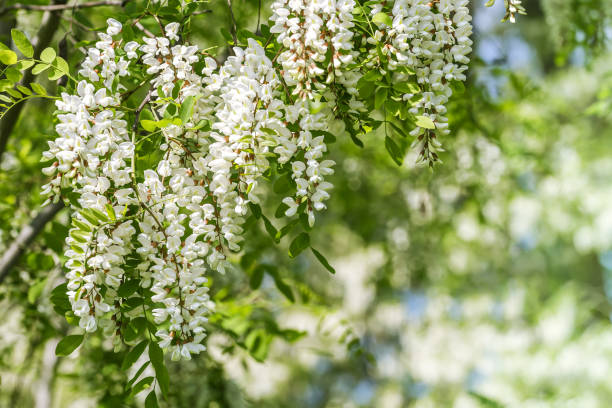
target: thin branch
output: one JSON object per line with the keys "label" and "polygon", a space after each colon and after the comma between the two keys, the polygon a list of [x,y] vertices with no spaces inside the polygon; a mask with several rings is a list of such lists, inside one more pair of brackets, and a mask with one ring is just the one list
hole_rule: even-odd
{"label": "thin branch", "polygon": [[146,35],[151,38],[155,38],[156,37],[152,32],[147,29],[138,21],[137,21],[133,24]]}
{"label": "thin branch", "polygon": [[258,5],[258,11],[257,24],[255,33],[259,35],[261,34],[260,31],[261,9],[262,11],[262,0],[259,0]]}
{"label": "thin branch", "polygon": [[78,9],[105,6],[123,6],[123,1],[103,0],[101,1],[94,1],[85,3],[69,4],[36,5],[34,4],[25,4],[17,3],[0,9],[0,15],[1,15],[13,10],[49,11],[60,11],[70,9]]}
{"label": "thin branch", "polygon": [[4,280],[12,268],[18,261],[24,251],[33,241],[37,235],[41,232],[44,227],[64,206],[63,201],[58,202],[44,207],[30,223],[24,226],[17,237],[5,252],[0,260],[0,284]]}
{"label": "thin branch", "polygon": [[232,25],[231,29],[231,33],[234,43],[235,47],[236,46],[238,45],[237,34],[237,25],[233,11],[232,6],[232,2],[231,0],[227,0],[228,7],[229,9],[230,17]]}
{"label": "thin branch", "polygon": [[149,91],[146,96],[138,107],[135,113],[135,118],[133,126],[133,132],[137,132],[140,116],[140,115],[146,104],[150,102],[152,93],[153,90],[149,90]]}

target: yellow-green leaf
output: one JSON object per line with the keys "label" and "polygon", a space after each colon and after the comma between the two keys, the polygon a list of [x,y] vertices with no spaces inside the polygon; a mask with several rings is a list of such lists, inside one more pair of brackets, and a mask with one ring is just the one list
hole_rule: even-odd
{"label": "yellow-green leaf", "polygon": [[32,60],[21,60],[16,64],[16,68],[22,71],[27,69],[33,66],[36,63]]}
{"label": "yellow-green leaf", "polygon": [[30,85],[33,91],[38,94],[41,95],[45,95],[47,94],[45,89],[40,85],[36,83],[31,83]]}
{"label": "yellow-green leaf", "polygon": [[34,54],[34,50],[32,45],[24,33],[16,29],[11,29],[11,35],[13,42],[17,48],[24,56],[28,58],[32,58]]}
{"label": "yellow-green leaf", "polygon": [[44,71],[50,67],[50,65],[44,63],[40,63],[36,65],[35,65],[33,69],[32,70],[32,74],[37,75]]}
{"label": "yellow-green leaf", "polygon": [[390,16],[386,13],[382,12],[379,12],[373,16],[372,21],[373,22],[377,24],[384,24],[388,26],[392,26],[392,20]]}
{"label": "yellow-green leaf", "polygon": [[41,53],[40,58],[43,62],[51,64],[55,59],[56,57],[56,53],[54,49],[49,47],[49,48],[44,49]]}
{"label": "yellow-green leaf", "polygon": [[6,89],[5,93],[6,92],[13,97],[17,99],[21,99],[23,96],[21,93],[14,89]]}
{"label": "yellow-green leaf", "polygon": [[53,64],[58,70],[65,74],[69,74],[69,66],[67,62],[62,57],[58,56],[57,56]]}
{"label": "yellow-green leaf", "polygon": [[6,65],[12,65],[16,63],[17,61],[17,54],[11,50],[0,50],[0,62],[1,62]]}
{"label": "yellow-green leaf", "polygon": [[156,121],[148,120],[141,120],[140,123],[143,129],[144,129],[149,132],[152,132],[156,130],[157,125]]}
{"label": "yellow-green leaf", "polygon": [[24,86],[19,85],[18,87],[17,85],[17,89],[24,94],[30,96],[28,95],[32,95],[32,91]]}

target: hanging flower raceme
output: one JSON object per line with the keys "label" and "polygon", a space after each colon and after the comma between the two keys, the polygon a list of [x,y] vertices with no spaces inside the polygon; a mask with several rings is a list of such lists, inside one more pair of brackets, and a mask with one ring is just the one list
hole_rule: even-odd
{"label": "hanging flower raceme", "polygon": [[442,149],[438,137],[449,134],[446,104],[452,94],[451,84],[455,81],[464,81],[472,43],[470,37],[472,33],[471,18],[468,7],[468,0],[442,0],[433,2],[426,0],[396,0],[389,15],[379,7],[372,7],[371,14],[374,20],[379,22],[379,29],[368,41],[373,44],[384,44],[381,48],[371,49],[368,64],[371,68],[382,67],[390,71],[394,77],[393,82],[399,83],[416,82],[402,97],[403,101],[410,104],[409,112],[418,118],[417,125],[409,134],[415,138],[413,145],[419,153],[419,161],[431,165],[440,159],[438,154]]}
{"label": "hanging flower raceme", "polygon": [[354,129],[374,128],[384,122],[369,117],[374,106],[385,114],[385,130],[391,110],[412,115],[417,125],[411,133],[425,163],[438,160],[438,136],[448,134],[446,107],[453,82],[464,81],[471,30],[466,0],[450,1],[398,0],[388,7],[385,2],[360,7],[352,0],[298,1],[279,0],[274,3],[268,41],[249,38],[223,62],[183,40],[182,27],[175,21],[160,27],[161,35],[125,41],[121,23],[109,18],[107,30],[86,54],[75,81],[57,102],[57,136],[43,156],[53,163],[43,171],[52,178],[42,191],[52,200],[69,201],[72,214],[72,228],[66,242],[67,294],[75,317],[86,332],[104,331],[117,345],[150,335],[175,359],[186,359],[204,350],[205,328],[214,305],[208,296],[208,276],[232,268],[227,256],[242,249],[249,216],[259,218],[264,195],[270,190],[262,187],[269,177],[283,178],[288,186],[278,198],[277,218],[289,217],[288,225],[309,229],[331,195],[334,162],[327,158],[330,140],[348,133],[355,139]]}

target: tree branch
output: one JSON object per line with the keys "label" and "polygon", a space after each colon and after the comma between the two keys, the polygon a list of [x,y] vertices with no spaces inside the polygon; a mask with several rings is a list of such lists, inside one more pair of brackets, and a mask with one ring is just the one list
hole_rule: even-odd
{"label": "tree branch", "polygon": [[1,284],[12,268],[18,261],[24,251],[33,241],[37,235],[41,232],[44,227],[64,206],[63,201],[57,203],[51,204],[43,208],[29,224],[24,226],[17,237],[5,252],[0,260],[0,282]]}
{"label": "tree branch", "polygon": [[122,6],[124,1],[108,0],[103,0],[101,1],[94,1],[85,3],[69,4],[36,5],[34,4],[25,4],[17,3],[0,9],[0,15],[7,13],[13,10],[50,11],[60,11],[70,9],[79,9],[106,6]]}

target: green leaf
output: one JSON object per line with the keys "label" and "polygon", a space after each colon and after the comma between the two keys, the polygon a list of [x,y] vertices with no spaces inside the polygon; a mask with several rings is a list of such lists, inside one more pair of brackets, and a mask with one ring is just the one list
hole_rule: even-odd
{"label": "green leaf", "polygon": [[388,88],[380,87],[376,90],[375,95],[375,107],[376,109],[380,109],[383,105],[384,103],[387,99],[388,92]]}
{"label": "green leaf", "polygon": [[156,395],[154,390],[147,395],[147,396],[145,400],[145,408],[159,408],[159,407]]}
{"label": "green leaf", "polygon": [[59,356],[67,356],[71,354],[82,342],[84,338],[84,335],[70,335],[65,337],[58,343],[56,347],[55,354]]}
{"label": "green leaf", "polygon": [[289,208],[286,204],[281,202],[280,204],[275,211],[275,218],[283,218],[285,215],[286,210]]}
{"label": "green leaf", "polygon": [[183,102],[180,107],[179,113],[179,117],[184,125],[185,124],[190,120],[192,112],[192,110],[196,100],[194,96],[188,96]]}
{"label": "green leaf", "polygon": [[257,204],[251,203],[249,203],[249,207],[255,218],[258,219],[261,217],[262,213],[261,207]]}
{"label": "green leaf", "polygon": [[57,56],[53,64],[56,68],[64,74],[69,74],[69,66],[67,62],[61,57]]}
{"label": "green leaf", "polygon": [[416,119],[415,124],[420,127],[423,128],[430,129],[434,129],[436,128],[435,124],[429,117],[425,116],[416,116],[415,119]]}
{"label": "green leaf", "polygon": [[18,85],[17,88],[19,91],[28,96],[32,95],[32,91],[24,86]]}
{"label": "green leaf", "polygon": [[100,224],[99,220],[95,217],[93,215],[89,210],[82,210],[80,213],[84,219],[85,218],[91,225],[96,226]]}
{"label": "green leaf", "polygon": [[401,166],[403,162],[403,155],[401,150],[399,147],[392,138],[391,138],[387,136],[385,138],[385,146],[389,154],[395,163],[399,166]]}
{"label": "green leaf", "polygon": [[293,329],[284,329],[279,332],[279,335],[285,340],[291,343],[296,341],[303,337],[308,333],[304,331],[300,331]]}
{"label": "green leaf", "polygon": [[48,279],[44,279],[40,281],[31,286],[28,290],[28,294],[27,295],[28,301],[30,304],[34,304],[35,302],[40,296],[46,285]]}
{"label": "green leaf", "polygon": [[43,63],[38,63],[40,64],[36,64],[32,70],[32,74],[35,75],[37,75],[43,72],[49,68],[50,66],[50,65]]}
{"label": "green leaf", "polygon": [[157,122],[152,120],[141,120],[140,123],[143,129],[149,132],[153,132],[156,130],[157,126]]}
{"label": "green leaf", "polygon": [[150,385],[153,383],[154,377],[149,376],[151,377],[146,377],[141,380],[137,383],[134,386],[131,393],[133,395],[135,395],[150,387]]}
{"label": "green leaf", "polygon": [[280,292],[291,302],[295,302],[295,299],[290,287],[282,280],[278,274],[279,273],[275,273],[273,276],[275,284],[275,285]]}
{"label": "green leaf", "polygon": [[261,214],[262,220],[263,218],[265,228],[268,234],[275,240],[276,240],[277,230],[271,222],[265,215]]}
{"label": "green leaf", "polygon": [[40,56],[40,60],[41,60],[46,63],[50,64],[54,61],[56,57],[56,53],[54,49],[49,47],[48,47],[41,52]]}
{"label": "green leaf", "polygon": [[391,27],[392,25],[392,20],[390,16],[387,13],[383,12],[379,12],[372,17],[372,22],[376,24],[384,24],[387,26]]}
{"label": "green leaf", "polygon": [[334,274],[336,273],[335,269],[331,266],[325,257],[318,251],[313,248],[311,248],[311,250],[315,256],[319,261],[330,273]]}
{"label": "green leaf", "polygon": [[131,388],[134,383],[144,371],[150,364],[150,361],[146,361],[138,370],[132,378],[126,385],[127,390],[128,389]]}
{"label": "green leaf", "polygon": [[5,92],[6,92],[10,95],[16,99],[20,99],[24,96],[21,93],[14,89],[6,89]]}
{"label": "green leaf", "polygon": [[309,247],[310,243],[310,238],[308,234],[303,232],[297,236],[291,243],[289,249],[289,253],[290,257],[294,258],[300,254],[303,250]]}
{"label": "green leaf", "polygon": [[76,227],[85,232],[90,232],[92,231],[91,226],[75,218],[72,219],[72,224]]}
{"label": "green leaf", "polygon": [[31,83],[30,86],[34,92],[40,95],[44,95],[43,96],[47,94],[45,89],[40,85],[36,83]]}
{"label": "green leaf", "polygon": [[141,282],[137,279],[132,279],[124,282],[119,288],[117,292],[118,296],[123,298],[127,298],[137,291],[139,287],[139,282]]}
{"label": "green leaf", "polygon": [[275,242],[279,243],[281,239],[294,228],[295,225],[300,222],[299,219],[294,219],[281,228],[277,233],[275,237]]}
{"label": "green leaf", "polygon": [[50,300],[53,305],[54,309],[58,314],[63,315],[67,312],[72,310],[70,302],[67,295],[67,284],[65,283],[54,288],[51,292],[50,296]]}
{"label": "green leaf", "polygon": [[254,269],[251,275],[249,282],[251,289],[255,290],[259,288],[262,282],[264,274],[264,267],[260,265]]}
{"label": "green leaf", "polygon": [[0,79],[0,92],[5,91],[13,87],[14,83],[7,79]]}
{"label": "green leaf", "polygon": [[122,363],[122,370],[126,370],[134,364],[143,353],[148,343],[148,340],[144,340],[132,348],[126,355]]}
{"label": "green leaf", "polygon": [[101,221],[104,222],[108,222],[109,220],[108,215],[101,211],[95,208],[89,208],[88,211],[89,211],[97,218]]}
{"label": "green leaf", "polygon": [[381,79],[382,77],[381,73],[379,71],[371,70],[373,71],[369,71],[362,77],[364,81],[371,82],[375,82]]}
{"label": "green leaf", "polygon": [[21,80],[22,76],[22,74],[18,69],[11,67],[7,69],[6,69],[5,73],[7,80],[8,78],[11,82],[16,83]]}
{"label": "green leaf", "polygon": [[273,191],[278,194],[284,194],[290,191],[292,187],[293,182],[289,173],[287,173],[277,179],[273,186]]}
{"label": "green leaf", "polygon": [[69,235],[76,241],[80,243],[86,243],[88,240],[88,236],[87,238],[86,233],[80,230],[76,229],[77,230],[72,230]]}
{"label": "green leaf", "polygon": [[6,65],[12,65],[16,63],[17,63],[17,54],[11,50],[0,50],[0,62],[1,62]]}
{"label": "green leaf", "polygon": [[63,76],[65,74],[53,66],[49,71],[48,74],[48,78],[50,81],[54,81],[57,80]]}
{"label": "green leaf", "polygon": [[108,216],[111,221],[116,221],[116,215],[114,209],[110,204],[106,204],[105,207],[106,211]]}
{"label": "green leaf", "polygon": [[11,35],[13,42],[17,48],[24,56],[28,58],[32,58],[34,54],[34,50],[32,45],[24,33],[16,29],[11,29]]}
{"label": "green leaf", "polygon": [[161,349],[157,343],[153,342],[149,344],[149,357],[152,364],[155,370],[157,379],[161,390],[163,395],[168,395],[169,387],[169,375],[163,359],[163,353]]}
{"label": "green leaf", "polygon": [[247,336],[245,340],[245,345],[251,354],[256,360],[261,362],[264,361],[267,356],[272,339],[272,336],[268,335],[263,329],[257,329],[250,332]]}
{"label": "green leaf", "polygon": [[76,245],[71,245],[70,248],[77,253],[82,254],[84,253],[84,250],[80,247]]}

